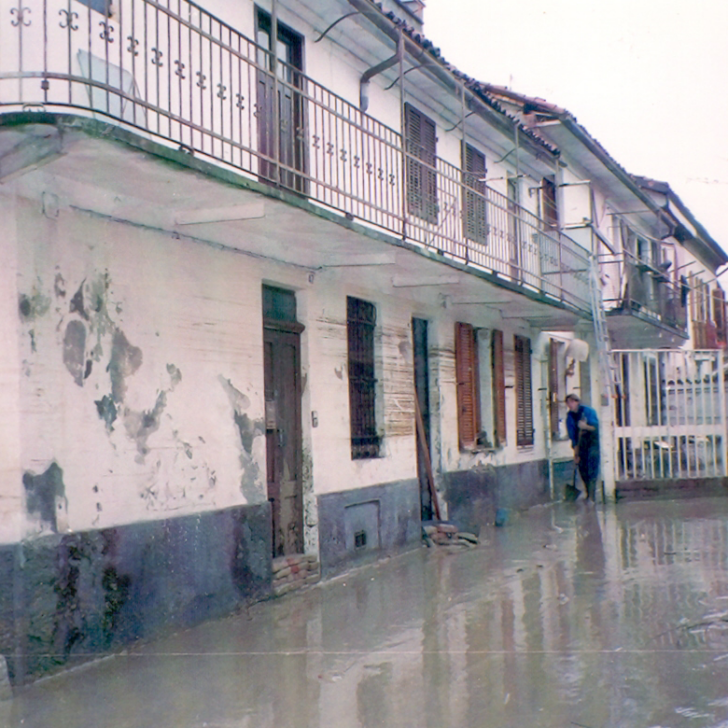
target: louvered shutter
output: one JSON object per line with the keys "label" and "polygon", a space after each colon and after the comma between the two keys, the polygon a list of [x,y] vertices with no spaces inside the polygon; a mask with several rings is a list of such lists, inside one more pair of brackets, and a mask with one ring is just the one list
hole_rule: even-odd
{"label": "louvered shutter", "polygon": [[405,104],[405,147],[408,154],[407,161],[407,212],[435,224],[438,216],[437,201],[436,144],[436,124],[409,104]]}
{"label": "louvered shutter", "polygon": [[480,427],[479,420],[478,364],[475,332],[471,324],[457,323],[455,334],[455,347],[459,440],[461,448],[472,448],[476,443]]}
{"label": "louvered shutter", "polygon": [[559,372],[558,361],[559,343],[551,338],[549,346],[549,407],[550,425],[552,436],[556,438],[559,436],[559,409],[560,405],[559,398]]}
{"label": "louvered shutter", "polygon": [[517,435],[517,446],[523,446],[532,445],[534,441],[533,434],[533,420],[530,340],[516,335],[514,338],[515,358],[516,390],[516,397],[517,415],[516,419]]}
{"label": "louvered shutter", "polygon": [[495,439],[495,445],[499,447],[505,445],[507,440],[505,400],[505,384],[503,338],[503,332],[499,330],[492,330],[492,372]]}
{"label": "louvered shutter", "polygon": [[474,242],[485,243],[487,235],[487,216],[485,193],[485,182],[486,172],[485,155],[463,141],[462,146],[462,161],[464,190],[463,219],[463,233],[466,238]]}

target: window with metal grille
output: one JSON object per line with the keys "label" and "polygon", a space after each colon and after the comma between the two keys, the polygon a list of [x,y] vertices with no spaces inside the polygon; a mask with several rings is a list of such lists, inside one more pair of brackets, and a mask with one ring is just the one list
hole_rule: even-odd
{"label": "window with metal grille", "polygon": [[352,459],[358,459],[379,457],[380,439],[377,433],[376,408],[375,345],[376,310],[374,304],[352,297],[347,297],[348,365]]}
{"label": "window with metal grille", "polygon": [[517,446],[529,446],[534,444],[531,365],[531,350],[530,339],[516,335],[514,341],[516,392],[516,414]]}
{"label": "window with metal grille", "polygon": [[456,323],[455,337],[455,350],[457,385],[458,423],[459,441],[461,449],[473,448],[476,444],[480,428],[480,404],[479,389],[478,356],[476,333],[472,325],[464,323]]}
{"label": "window with metal grille", "polygon": [[486,191],[485,181],[486,173],[486,163],[484,154],[467,144],[462,142],[462,169],[464,189],[463,210],[463,234],[469,240],[485,244],[487,240],[487,212],[485,195]]}
{"label": "window with metal grille", "polygon": [[491,338],[492,395],[493,401],[495,445],[500,448],[507,443],[505,400],[505,376],[504,363],[503,332],[499,330],[493,330]]}
{"label": "window with metal grille", "polygon": [[437,223],[438,214],[436,159],[436,127],[435,123],[409,104],[405,104],[405,147],[407,154],[407,209],[409,213],[431,223]]}

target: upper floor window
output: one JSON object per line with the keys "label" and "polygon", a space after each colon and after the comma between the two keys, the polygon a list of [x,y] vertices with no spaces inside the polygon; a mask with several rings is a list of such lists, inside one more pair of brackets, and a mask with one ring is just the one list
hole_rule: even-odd
{"label": "upper floor window", "polygon": [[371,458],[379,456],[380,439],[377,432],[376,409],[375,345],[376,309],[374,304],[352,297],[347,297],[347,325],[351,450],[353,459]]}
{"label": "upper floor window", "polygon": [[554,230],[558,228],[557,188],[553,177],[545,177],[542,181],[541,192],[542,212],[542,216],[547,228]]}
{"label": "upper floor window", "polygon": [[516,335],[514,339],[515,367],[516,393],[516,414],[517,446],[529,446],[534,444],[532,389],[531,352],[530,339]]}
{"label": "upper floor window", "polygon": [[407,185],[407,212],[431,223],[436,223],[438,216],[436,157],[436,126],[434,122],[409,104],[405,104],[405,147],[407,155],[406,177]]}
{"label": "upper floor window", "polygon": [[486,178],[486,162],[484,154],[463,141],[462,148],[462,169],[464,189],[463,210],[463,234],[469,240],[483,244],[487,242],[487,217],[485,176]]}

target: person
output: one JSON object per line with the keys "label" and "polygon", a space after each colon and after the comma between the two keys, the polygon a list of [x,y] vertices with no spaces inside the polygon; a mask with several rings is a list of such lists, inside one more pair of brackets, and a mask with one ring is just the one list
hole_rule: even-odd
{"label": "person", "polygon": [[569,411],[567,415],[567,429],[574,451],[574,460],[586,490],[586,500],[592,502],[596,501],[596,486],[600,464],[599,437],[599,423],[596,411],[590,407],[583,405],[577,395],[572,393],[567,396],[565,401]]}

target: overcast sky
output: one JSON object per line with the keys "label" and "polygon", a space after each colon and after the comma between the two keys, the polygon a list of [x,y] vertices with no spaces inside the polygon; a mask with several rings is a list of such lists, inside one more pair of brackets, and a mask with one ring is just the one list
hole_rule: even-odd
{"label": "overcast sky", "polygon": [[545,99],[569,110],[628,172],[668,182],[721,246],[728,251],[728,2],[724,0],[518,0],[426,0],[425,33],[451,63],[472,77]]}

